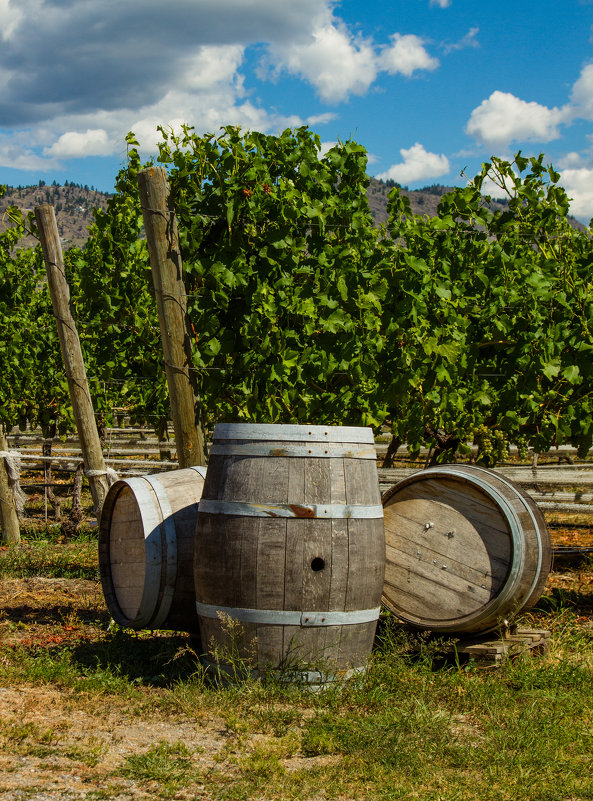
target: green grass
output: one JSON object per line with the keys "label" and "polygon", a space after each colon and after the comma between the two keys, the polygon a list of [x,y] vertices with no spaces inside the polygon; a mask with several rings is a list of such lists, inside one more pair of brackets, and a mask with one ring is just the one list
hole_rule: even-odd
{"label": "green grass", "polygon": [[[334,685],[317,692],[269,678],[262,682],[247,680],[235,686],[210,685],[185,637],[170,633],[131,632],[101,620],[93,622],[94,634],[56,645],[21,645],[0,649],[0,687],[58,689],[71,710],[83,710],[91,734],[95,710],[121,709],[156,735],[134,754],[127,754],[116,766],[102,767],[110,744],[103,739],[71,741],[68,727],[36,726],[25,719],[0,725],[0,745],[21,756],[60,757],[89,768],[89,798],[115,798],[124,786],[131,796],[140,791],[155,799],[210,799],[214,801],[282,801],[322,798],[326,801],[416,799],[431,801],[572,801],[593,798],[593,624],[591,609],[592,564],[586,562],[573,572],[566,587],[549,592],[523,622],[530,627],[551,629],[552,643],[548,655],[522,658],[491,668],[442,660],[446,642],[404,632],[389,615],[384,615],[368,673],[342,685]],[[24,546],[30,570],[77,570],[93,561],[85,549],[95,544],[81,541],[65,545],[37,542]],[[185,739],[175,733],[175,722],[192,723]],[[163,740],[158,727],[167,723],[174,736]],[[53,547],[70,552],[60,556]]]}
{"label": "green grass", "polygon": [[106,743],[91,734],[82,744],[64,744],[68,726],[62,725],[56,728],[41,729],[36,725],[30,722],[22,724],[3,724],[0,720],[0,736],[13,754],[43,758],[51,757],[57,754],[70,760],[80,762],[90,767],[95,767],[100,761],[106,750]]}
{"label": "green grass", "polygon": [[97,545],[96,539],[86,536],[65,544],[61,544],[50,539],[42,539],[22,540],[20,544],[8,547],[0,548],[0,578],[5,577],[23,578],[28,577],[67,578],[79,578],[91,580],[99,580]]}
{"label": "green grass", "polygon": [[[593,638],[565,616],[559,628],[560,644],[548,657],[509,662],[497,669],[434,667],[433,655],[417,657],[385,648],[375,654],[368,676],[317,693],[273,683],[247,682],[238,687],[214,688],[203,683],[199,669],[185,653],[175,660],[179,641],[154,642],[122,631],[116,634],[104,655],[95,662],[79,648],[13,652],[0,664],[0,684],[18,682],[56,684],[88,699],[110,696],[126,703],[135,715],[157,720],[174,716],[192,717],[219,716],[230,747],[222,754],[220,768],[205,772],[196,762],[197,749],[190,744],[158,742],[145,751],[127,758],[116,774],[154,789],[155,798],[172,798],[180,788],[205,783],[212,799],[300,799],[324,792],[324,798],[421,799],[479,798],[483,801],[552,801],[593,798]],[[15,745],[35,733],[23,724],[9,735]],[[52,739],[36,737],[38,754],[50,755]],[[104,748],[100,743],[89,757],[91,764],[99,764]],[[82,757],[59,742],[54,748],[73,759]]]}
{"label": "green grass", "polygon": [[196,767],[192,759],[193,753],[183,742],[176,742],[172,744],[160,742],[144,752],[127,757],[124,764],[118,773],[126,778],[142,782],[158,783],[160,791],[160,796],[165,798],[174,796],[181,787],[197,783],[203,780],[202,774]]}

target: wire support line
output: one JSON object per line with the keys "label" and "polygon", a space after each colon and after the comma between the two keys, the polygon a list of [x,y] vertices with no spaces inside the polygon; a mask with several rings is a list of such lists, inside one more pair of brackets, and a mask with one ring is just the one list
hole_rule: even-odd
{"label": "wire support line", "polygon": [[176,218],[178,219],[178,216],[174,210],[163,210],[141,205],[141,210],[142,212],[146,211],[157,215],[162,217],[166,220],[168,224]]}
{"label": "wire support line", "polygon": [[67,280],[64,263],[61,265],[56,262],[52,261],[46,263],[46,268],[51,267],[55,268],[62,276],[67,282]]}
{"label": "wire support line", "polygon": [[[352,223],[335,223],[310,220],[305,227],[295,230],[308,232],[313,227],[319,227],[325,229],[352,229]],[[470,235],[482,235],[486,233],[492,235],[492,232],[485,228],[479,228],[470,230],[466,229],[461,230],[449,228],[445,229],[436,229],[430,233],[439,234],[449,234],[453,231]],[[218,221],[228,227],[227,218],[222,214],[209,214],[196,211],[193,215],[194,219]],[[174,210],[164,210],[141,206],[142,211],[146,210],[164,217],[168,216],[172,219],[183,220]],[[557,234],[547,235],[545,242],[549,239],[571,237],[577,234],[588,232],[587,226],[583,231],[571,226],[571,231],[561,232]],[[493,232],[502,236],[509,235],[515,237],[523,235],[516,231],[504,232],[506,231]],[[241,222],[247,220],[238,215],[234,222]],[[516,222],[519,226],[527,224],[520,221],[509,221]],[[287,224],[280,220],[277,224],[281,226]],[[532,236],[526,238],[538,243]],[[399,218],[407,219],[405,215],[401,215]],[[382,225],[389,225],[389,219]],[[418,212],[415,216],[425,216]],[[437,217],[432,217],[428,219],[440,219]],[[368,214],[372,214],[369,209]]]}

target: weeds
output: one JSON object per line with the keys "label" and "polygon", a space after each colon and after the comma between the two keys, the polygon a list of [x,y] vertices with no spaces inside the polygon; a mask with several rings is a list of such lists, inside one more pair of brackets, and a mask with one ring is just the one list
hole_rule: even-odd
{"label": "weeds", "polygon": [[18,577],[79,578],[97,581],[99,577],[97,549],[97,542],[87,537],[67,544],[59,544],[46,539],[24,540],[19,544],[0,549],[0,577]]}
{"label": "weeds", "polygon": [[[214,657],[230,667],[235,684],[210,684],[187,637],[169,632],[134,632],[112,625],[81,597],[47,610],[10,604],[10,592],[4,595],[0,635],[23,636],[34,630],[20,645],[0,643],[0,735],[2,767],[9,777],[60,757],[61,773],[86,774],[87,798],[95,800],[134,797],[269,801],[316,798],[379,801],[401,799],[507,801],[560,801],[593,799],[590,777],[593,773],[593,568],[583,566],[552,577],[543,600],[520,624],[552,631],[552,643],[548,655],[506,661],[497,669],[484,670],[474,663],[442,660],[453,640],[408,633],[389,615],[382,616],[368,672],[315,693],[272,674],[257,682],[250,677],[254,662],[232,643],[215,651]],[[29,543],[28,570],[42,569],[79,569],[87,563],[76,549],[95,545],[81,541],[58,547],[73,550],[61,561],[45,555],[53,543]],[[13,689],[19,699],[54,688],[63,706],[53,717],[50,704],[37,716],[2,702]],[[140,742],[119,755],[119,747],[104,732],[117,724],[126,733],[119,710],[144,733]],[[51,642],[57,627],[69,632],[68,642]],[[90,734],[101,716],[101,734]]]}
{"label": "weeds", "polygon": [[184,743],[178,742],[171,744],[160,742],[142,754],[135,754],[126,758],[125,762],[118,774],[127,778],[142,782],[155,782],[160,784],[160,797],[172,797],[181,786],[186,786],[200,781],[202,777],[192,761],[193,753]]}

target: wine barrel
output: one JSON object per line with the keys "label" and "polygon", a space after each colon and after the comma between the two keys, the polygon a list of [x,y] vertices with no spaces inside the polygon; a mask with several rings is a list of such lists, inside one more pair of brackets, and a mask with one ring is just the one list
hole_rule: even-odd
{"label": "wine barrel", "polygon": [[109,489],[102,510],[99,533],[99,565],[103,591],[109,612],[118,624],[133,629],[167,629],[198,634],[199,626],[195,610],[195,595],[193,581],[193,549],[196,520],[206,472],[203,466],[116,481]]}
{"label": "wine barrel", "polygon": [[477,633],[489,631],[536,603],[540,596],[551,565],[552,551],[548,532],[542,515],[532,500],[512,482],[491,470],[468,465],[442,465],[417,472],[400,482],[383,496],[386,549],[386,567],[383,601],[397,616],[412,627],[446,633]]}
{"label": "wine barrel", "polygon": [[234,670],[233,659],[249,665],[255,675],[267,670],[282,671],[289,679],[318,683],[339,679],[365,668],[371,651],[380,605],[385,556],[382,514],[373,435],[370,428],[289,425],[222,424],[215,426],[207,476],[197,519],[194,573],[202,642],[210,648],[203,661],[229,674]]}

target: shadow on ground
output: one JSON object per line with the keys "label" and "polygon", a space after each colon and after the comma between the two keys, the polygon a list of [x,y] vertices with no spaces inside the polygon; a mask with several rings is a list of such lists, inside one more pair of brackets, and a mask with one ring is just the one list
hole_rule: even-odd
{"label": "shadow on ground", "polygon": [[3,606],[2,611],[2,619],[13,623],[45,625],[62,625],[73,617],[82,623],[102,625],[107,625],[111,617],[106,609],[98,608],[83,609],[78,604],[61,603],[45,607],[41,606],[33,606],[26,604],[11,607]]}
{"label": "shadow on ground", "polygon": [[119,630],[98,641],[83,641],[76,644],[72,651],[72,660],[85,669],[101,669],[108,670],[131,681],[156,686],[168,686],[201,674],[201,669],[199,661],[200,647],[199,640],[180,633],[156,633],[152,636],[144,632],[138,633],[127,630]]}

